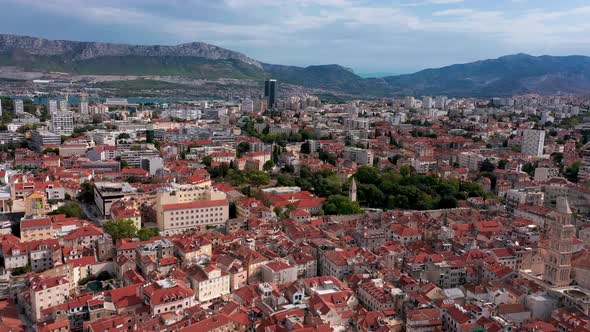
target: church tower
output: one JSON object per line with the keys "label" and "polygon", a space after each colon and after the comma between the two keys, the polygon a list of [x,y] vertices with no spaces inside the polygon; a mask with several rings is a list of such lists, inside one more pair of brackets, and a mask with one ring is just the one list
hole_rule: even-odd
{"label": "church tower", "polygon": [[572,240],[575,235],[575,228],[572,224],[572,212],[566,197],[558,197],[556,211],[550,213],[551,220],[550,227],[547,233],[548,243],[547,254],[545,258],[545,267],[543,279],[552,285],[558,287],[568,286],[570,284],[572,247]]}
{"label": "church tower", "polygon": [[352,202],[356,202],[357,200],[357,187],[355,178],[353,178],[352,181],[351,185],[349,189],[349,198]]}

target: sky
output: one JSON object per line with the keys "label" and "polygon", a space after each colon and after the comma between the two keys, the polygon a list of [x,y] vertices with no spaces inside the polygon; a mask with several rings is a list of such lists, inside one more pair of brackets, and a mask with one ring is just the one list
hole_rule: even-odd
{"label": "sky", "polygon": [[304,66],[335,63],[352,69],[357,73],[410,73],[418,70],[497,57],[517,53],[560,55],[590,55],[590,2],[586,0],[401,0],[397,1],[377,0],[1,0],[3,14],[0,23],[0,33],[27,35],[55,39],[141,44],[155,44],[172,45],[186,42],[203,41],[243,53],[259,61],[276,64]]}

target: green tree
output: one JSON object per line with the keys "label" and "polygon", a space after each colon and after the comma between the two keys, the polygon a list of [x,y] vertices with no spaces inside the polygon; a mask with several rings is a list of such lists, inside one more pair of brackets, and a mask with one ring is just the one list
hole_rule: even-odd
{"label": "green tree", "polygon": [[528,174],[530,175],[528,176],[533,176],[536,168],[532,163],[528,162],[522,166],[522,171]]}
{"label": "green tree", "polygon": [[110,235],[114,241],[124,238],[131,238],[135,237],[137,233],[137,229],[133,221],[125,219],[121,220],[114,220],[107,222],[104,226],[104,231]]}
{"label": "green tree", "polygon": [[266,171],[270,171],[275,167],[275,163],[271,160],[269,160],[263,165],[263,169]]}
{"label": "green tree", "polygon": [[370,166],[361,166],[357,171],[356,176],[357,180],[361,183],[368,184],[374,184],[378,182],[380,177],[378,169],[374,167]]}
{"label": "green tree", "polygon": [[375,207],[375,208],[383,206],[386,199],[386,197],[382,191],[374,184],[360,184],[358,187],[358,192],[359,200],[366,204],[370,207]]}
{"label": "green tree", "polygon": [[243,154],[250,151],[250,144],[247,142],[240,142],[236,148],[236,154],[238,158],[241,158]]}
{"label": "green tree", "polygon": [[334,154],[333,153],[321,150],[319,152],[319,159],[326,163],[333,164],[331,165],[336,165],[337,156]]}
{"label": "green tree", "polygon": [[457,206],[457,201],[455,197],[451,196],[444,196],[439,202],[439,206],[437,206],[441,209],[445,209],[456,208]]}
{"label": "green tree", "polygon": [[346,197],[342,195],[330,195],[324,203],[322,208],[326,215],[340,215],[359,214],[364,213],[360,207],[358,202],[352,202]]}
{"label": "green tree", "polygon": [[559,152],[555,152],[551,154],[551,158],[555,165],[561,165],[564,157],[563,153]]}
{"label": "green tree", "polygon": [[483,160],[480,166],[480,172],[491,172],[495,169],[495,165],[487,158],[484,160]]}
{"label": "green tree", "polygon": [[201,163],[207,166],[211,166],[212,161],[212,157],[210,156],[206,156],[201,159]]}
{"label": "green tree", "polygon": [[145,241],[158,236],[160,235],[159,232],[158,228],[152,227],[150,228],[143,228],[137,231],[137,236],[141,241]]}
{"label": "green tree", "polygon": [[42,154],[50,154],[59,155],[59,149],[57,148],[47,148],[42,151]]}
{"label": "green tree", "polygon": [[88,182],[85,182],[81,184],[81,190],[77,197],[78,200],[85,203],[90,203],[94,202],[94,189],[93,185]]}
{"label": "green tree", "polygon": [[566,178],[567,179],[572,182],[576,182],[578,181],[578,177],[579,169],[582,165],[582,162],[577,161],[568,167],[567,167],[564,173],[564,174]]}
{"label": "green tree", "polygon": [[309,142],[306,141],[301,145],[300,152],[304,154],[308,154],[311,153],[310,145]]}
{"label": "green tree", "polygon": [[498,162],[498,169],[505,169],[507,164],[508,164],[509,161],[505,159],[503,159]]}
{"label": "green tree", "polygon": [[257,191],[261,186],[268,185],[271,181],[271,179],[269,175],[261,171],[255,170],[250,170],[246,172],[246,176],[247,182],[250,186],[253,186],[257,188]]}
{"label": "green tree", "polygon": [[64,214],[68,217],[74,217],[82,219],[86,219],[86,216],[80,207],[79,204],[75,203],[68,203],[49,213],[47,214],[52,215]]}

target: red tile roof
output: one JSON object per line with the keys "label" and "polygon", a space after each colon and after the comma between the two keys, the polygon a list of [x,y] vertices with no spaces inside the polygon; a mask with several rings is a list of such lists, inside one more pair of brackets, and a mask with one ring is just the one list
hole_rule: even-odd
{"label": "red tile roof", "polygon": [[175,210],[186,209],[197,208],[212,207],[224,205],[228,205],[229,201],[226,199],[222,199],[220,200],[197,201],[184,203],[170,204],[163,205],[162,208],[165,210]]}

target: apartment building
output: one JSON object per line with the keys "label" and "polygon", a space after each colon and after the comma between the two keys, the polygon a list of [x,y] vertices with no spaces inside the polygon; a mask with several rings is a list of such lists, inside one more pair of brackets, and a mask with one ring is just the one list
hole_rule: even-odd
{"label": "apartment building", "polygon": [[353,161],[360,165],[373,165],[373,154],[371,150],[353,147],[345,147],[343,152],[343,156],[345,160],[349,161]]}
{"label": "apartment building", "polygon": [[63,111],[59,112],[55,112],[51,113],[51,131],[58,135],[64,135],[68,136],[73,133],[74,125],[74,120],[73,122],[74,117],[73,112],[69,111]]}
{"label": "apartment building", "polygon": [[183,286],[172,279],[163,279],[155,282],[143,288],[143,295],[144,303],[149,306],[151,315],[161,314],[169,312],[175,312],[180,309],[185,309],[193,307],[195,305],[194,296],[195,292],[193,290]]}
{"label": "apartment building", "polygon": [[541,130],[524,130],[523,136],[522,153],[528,156],[538,157],[543,155],[545,136],[545,131]]}
{"label": "apartment building", "polygon": [[142,160],[160,156],[160,152],[155,147],[153,144],[134,144],[128,146],[122,145],[118,145],[117,152],[121,159],[121,161],[126,163],[129,167],[134,168],[140,168]]}
{"label": "apartment building", "polygon": [[230,294],[230,274],[219,267],[216,264],[210,263],[208,265],[204,266],[195,265],[189,271],[189,276],[192,288],[195,292],[195,298],[198,302],[203,303]]}
{"label": "apartment building", "polygon": [[35,219],[25,219],[20,222],[20,229],[21,241],[26,242],[36,240],[42,240],[53,239],[54,237],[51,220],[48,218],[39,218]]}
{"label": "apartment building", "polygon": [[40,276],[36,276],[32,281],[30,287],[30,305],[28,314],[31,319],[36,322],[42,319],[41,313],[44,309],[52,307],[66,302],[70,294],[71,288],[72,286],[66,276],[59,276],[47,278],[44,278]]}
{"label": "apartment building", "polygon": [[402,302],[405,296],[401,289],[396,288],[380,279],[372,279],[364,282],[357,288],[357,294],[359,301],[365,305],[370,311],[379,311],[396,309],[396,306]]}
{"label": "apartment building", "polygon": [[286,284],[297,280],[298,268],[287,263],[281,260],[277,260],[262,266],[262,273],[263,281],[266,282],[279,285]]}

